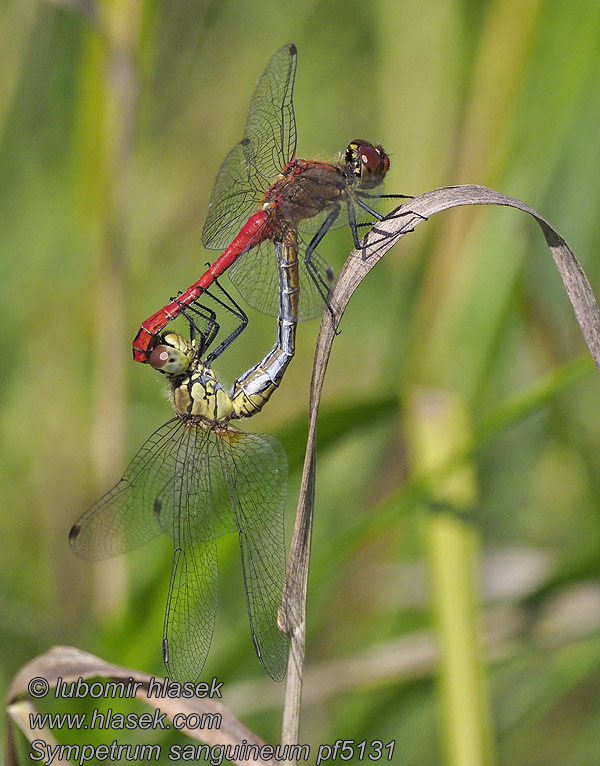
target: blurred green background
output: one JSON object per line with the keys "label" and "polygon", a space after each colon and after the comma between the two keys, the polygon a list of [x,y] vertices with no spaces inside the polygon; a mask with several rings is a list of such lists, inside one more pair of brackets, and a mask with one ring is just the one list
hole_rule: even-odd
{"label": "blurred green background", "polygon": [[[113,662],[161,675],[160,638],[171,556],[166,538],[129,556],[96,566],[77,560],[66,541],[71,523],[113,482],[144,439],[171,415],[158,374],[131,361],[130,343],[141,321],[197,278],[214,253],[202,249],[201,233],[212,184],[223,156],[240,137],[255,82],[275,48],[292,40],[300,50],[295,95],[299,156],[333,156],[356,136],[383,143],[392,158],[386,191],[416,195],[446,184],[479,183],[520,198],[542,212],[569,242],[600,293],[600,4],[582,1],[529,0],[401,2],[233,0],[214,2],[116,0],[107,3],[4,0],[0,12],[0,302],[3,318],[0,555],[0,679],[4,689],[20,666],[56,643],[76,645]],[[321,409],[317,501],[308,607],[307,670],[301,742],[397,739],[393,762],[418,765],[453,762],[446,680],[437,670],[441,604],[479,596],[486,682],[478,712],[485,734],[484,755],[462,763],[600,764],[600,384],[540,232],[531,219],[513,210],[480,208],[445,212],[403,239],[371,273],[350,304],[333,350]],[[282,689],[264,677],[251,648],[241,588],[237,539],[220,541],[221,599],[216,634],[204,674],[225,681],[224,703],[267,741],[278,741]],[[280,437],[290,455],[289,531],[291,532],[302,459],[317,321],[299,327],[297,358],[272,403],[247,427]],[[274,321],[249,310],[250,328],[218,364],[219,377],[228,383],[263,355],[274,340]],[[348,229],[329,234],[319,250],[338,272],[352,244]],[[475,590],[439,566],[445,550],[456,565],[479,568]],[[440,520],[458,524],[462,541],[454,550],[435,526]],[[115,739],[110,732],[93,732],[98,742]],[[430,470],[448,460],[450,470]]]}

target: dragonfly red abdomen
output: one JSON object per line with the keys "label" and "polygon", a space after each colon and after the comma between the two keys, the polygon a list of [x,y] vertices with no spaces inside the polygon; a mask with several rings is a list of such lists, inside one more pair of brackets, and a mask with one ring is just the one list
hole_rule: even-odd
{"label": "dragonfly red abdomen", "polygon": [[241,253],[249,249],[268,237],[270,216],[269,212],[265,210],[259,210],[251,216],[231,243],[222,254],[197,281],[190,286],[186,291],[143,322],[133,342],[133,357],[136,362],[147,362],[155,344],[157,335],[169,321],[180,315],[182,306],[188,306],[194,301],[222,275]]}

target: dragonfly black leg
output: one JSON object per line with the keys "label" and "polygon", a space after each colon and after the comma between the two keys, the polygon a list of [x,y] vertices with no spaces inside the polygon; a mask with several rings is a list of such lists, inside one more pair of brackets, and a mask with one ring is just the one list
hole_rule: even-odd
{"label": "dragonfly black leg", "polygon": [[358,234],[358,228],[356,215],[356,211],[353,204],[352,200],[348,199],[347,207],[348,213],[348,218],[349,224],[353,237],[354,245],[355,249],[360,249],[360,242]]}
{"label": "dragonfly black leg", "polygon": [[317,289],[332,317],[335,321],[335,316],[329,302],[329,298],[331,283],[324,280],[313,260],[315,254],[316,248],[338,217],[340,212],[340,208],[338,204],[332,210],[323,222],[307,247],[304,256],[304,261],[308,272]]}
{"label": "dragonfly black leg", "polygon": [[[219,345],[210,355],[205,355],[219,333],[220,325],[216,320],[216,312],[205,304],[194,301],[190,305],[179,302],[181,316],[182,314],[190,326],[190,340],[194,340],[198,335],[201,339],[197,350],[197,356],[202,359],[206,356],[205,361],[209,364],[221,354],[238,336],[244,330],[248,323],[247,315],[239,305],[215,278],[214,285],[225,295],[226,301],[217,296],[214,292],[208,289],[204,290],[203,294],[240,320],[235,328]],[[200,327],[199,318],[205,327]]]}
{"label": "dragonfly black leg", "polygon": [[[414,231],[414,226],[405,228],[398,232],[387,232],[377,228],[376,223],[370,230],[364,238],[362,251],[364,260],[368,259],[370,255],[368,251],[371,248],[375,248],[374,252],[377,252],[377,247],[380,243],[388,241],[391,238],[396,238],[401,235]],[[383,220],[391,220],[412,215],[422,220],[427,220],[427,217],[417,212],[400,207],[386,216]],[[374,234],[378,235],[379,239],[374,242],[369,238]]]}
{"label": "dragonfly black leg", "polygon": [[[220,325],[216,320],[216,313],[211,309],[203,304],[194,302],[188,305],[180,303],[181,313],[188,323],[190,332],[190,341],[194,341],[199,336],[199,340],[196,354],[199,358],[203,357],[207,350],[214,341],[220,329]],[[200,326],[199,320],[202,320],[203,327]]]}
{"label": "dragonfly black leg", "polygon": [[381,221],[385,216],[377,211],[365,202],[366,201],[357,194],[355,197],[356,201],[362,209],[371,215],[377,220]]}
{"label": "dragonfly black leg", "polygon": [[242,308],[225,288],[221,284],[215,277],[214,284],[227,300],[220,299],[212,292],[208,290],[206,291],[214,301],[228,311],[239,320],[238,325],[233,330],[205,360],[209,364],[222,354],[225,350],[241,333],[247,327],[248,321],[248,317]]}
{"label": "dragonfly black leg", "polygon": [[[367,195],[358,193],[354,196],[358,204],[378,221],[393,218],[398,216],[394,215],[395,211],[387,215],[383,215],[366,203],[365,197],[372,198]],[[380,195],[375,199],[413,199],[413,195],[393,194]],[[369,257],[367,252],[368,234],[361,249],[363,261]],[[373,226],[373,222],[355,224],[354,232],[360,227],[369,226]],[[391,236],[378,230],[377,231],[376,227],[372,230],[381,235],[383,240]],[[355,241],[355,245],[356,249],[361,248],[356,234]],[[401,212],[399,216],[407,214],[412,211]]]}
{"label": "dragonfly black leg", "polygon": [[[357,224],[356,219],[356,212],[352,203],[349,199],[348,204],[349,217],[351,228],[353,232],[355,249],[360,250],[363,262],[368,258],[366,247],[368,236],[366,237],[362,247],[358,236],[358,227],[372,226],[373,222]],[[376,220],[380,221],[385,217],[369,206],[359,195],[355,195],[355,198],[360,207],[373,216]]]}
{"label": "dragonfly black leg", "polygon": [[414,195],[396,194],[382,194],[384,195],[380,195],[379,199],[414,199]]}

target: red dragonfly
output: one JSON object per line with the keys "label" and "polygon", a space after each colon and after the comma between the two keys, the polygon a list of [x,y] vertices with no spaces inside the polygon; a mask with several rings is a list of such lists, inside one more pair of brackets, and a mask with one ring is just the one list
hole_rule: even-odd
{"label": "red dragonfly", "polygon": [[262,312],[278,316],[278,256],[266,252],[300,230],[312,235],[303,252],[305,268],[300,269],[299,320],[312,318],[322,312],[333,282],[333,273],[316,252],[317,246],[330,228],[350,223],[355,246],[360,246],[356,222],[366,214],[383,219],[369,204],[380,196],[382,182],[391,162],[383,147],[361,139],[352,141],[336,162],[296,159],[296,126],[292,99],[297,57],[296,45],[288,44],[276,51],[258,82],[250,107],[243,139],[229,152],[221,166],[212,192],[202,236],[203,244],[210,249],[225,249],[223,253],[195,283],[143,323],[133,342],[133,356],[136,361],[147,362],[160,333],[169,322],[181,313],[183,307],[192,303],[227,269],[234,284],[249,304]]}

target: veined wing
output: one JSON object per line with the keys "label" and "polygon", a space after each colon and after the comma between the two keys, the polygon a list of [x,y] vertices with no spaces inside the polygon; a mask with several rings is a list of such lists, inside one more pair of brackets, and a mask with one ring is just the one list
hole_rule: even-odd
{"label": "veined wing", "polygon": [[250,434],[227,431],[220,435],[218,444],[229,494],[229,501],[234,513],[239,535],[246,598],[252,638],[256,654],[268,674],[275,680],[282,680],[286,671],[288,646],[287,637],[280,631],[277,622],[278,610],[281,602],[285,573],[284,513],[287,485],[287,458],[281,445],[275,438],[262,434]]}
{"label": "veined wing", "polygon": [[[278,316],[279,300],[279,284],[276,253],[272,242],[264,241],[258,246],[249,251],[235,261],[228,270],[230,279],[247,303],[257,310],[272,316]],[[304,244],[300,242],[299,263],[299,321],[309,320],[322,314],[325,307],[325,301],[303,263]],[[315,265],[316,273],[325,295],[331,290],[334,280],[333,269],[315,252],[311,261]]]}
{"label": "veined wing", "polygon": [[216,542],[214,537],[201,542],[177,547],[174,552],[163,630],[163,657],[169,678],[183,683],[197,680],[205,664],[212,640],[218,600],[218,567]]}
{"label": "veined wing", "polygon": [[293,91],[297,60],[297,49],[292,43],[283,46],[274,53],[258,83],[252,99],[244,132],[246,155],[254,170],[256,177],[262,181],[263,186],[276,176],[295,155],[297,136],[293,102]]}
{"label": "veined wing", "polygon": [[210,249],[223,249],[228,246],[257,206],[270,182],[294,155],[296,144],[296,127],[292,100],[297,54],[295,46],[290,44],[282,47],[273,55],[258,82],[250,107],[243,139],[228,153],[219,170],[210,198],[208,214],[202,234],[203,245]]}
{"label": "veined wing", "polygon": [[119,482],[92,506],[73,526],[69,534],[70,543],[75,553],[87,560],[101,560],[121,554],[139,547],[163,531],[155,510],[155,502],[172,480],[175,461],[179,443],[186,429],[180,418],[174,418],[162,426],[150,436],[135,456]]}
{"label": "veined wing", "polygon": [[202,242],[207,249],[224,249],[231,243],[251,214],[255,212],[263,195],[262,190],[255,185],[255,180],[251,166],[244,152],[244,139],[229,152],[221,166],[211,193],[207,215],[202,234]]}
{"label": "veined wing", "polygon": [[190,545],[237,531],[222,470],[220,457],[215,448],[213,432],[200,426],[187,426],[173,455],[169,479],[155,499],[154,512],[162,530],[173,539],[175,548]]}
{"label": "veined wing", "polygon": [[163,629],[163,656],[169,677],[182,682],[196,680],[203,669],[212,639],[218,598],[218,569],[215,533],[215,511],[222,502],[219,488],[213,494],[213,477],[219,478],[220,467],[216,464],[211,433],[198,426],[186,426],[174,457],[172,482],[161,495],[161,525],[165,528],[170,521],[170,531],[175,547]]}
{"label": "veined wing", "polygon": [[[187,427],[178,444],[178,449],[174,457],[172,479],[160,495],[160,523],[173,539],[175,550],[163,631],[163,654],[169,677],[184,681],[195,680],[202,671],[211,643],[217,606],[218,586],[217,550],[215,536],[237,530],[237,526],[229,482],[231,474],[221,452],[222,433],[238,436],[237,432],[205,429],[200,426]],[[257,453],[255,458],[260,461],[263,456]]]}

